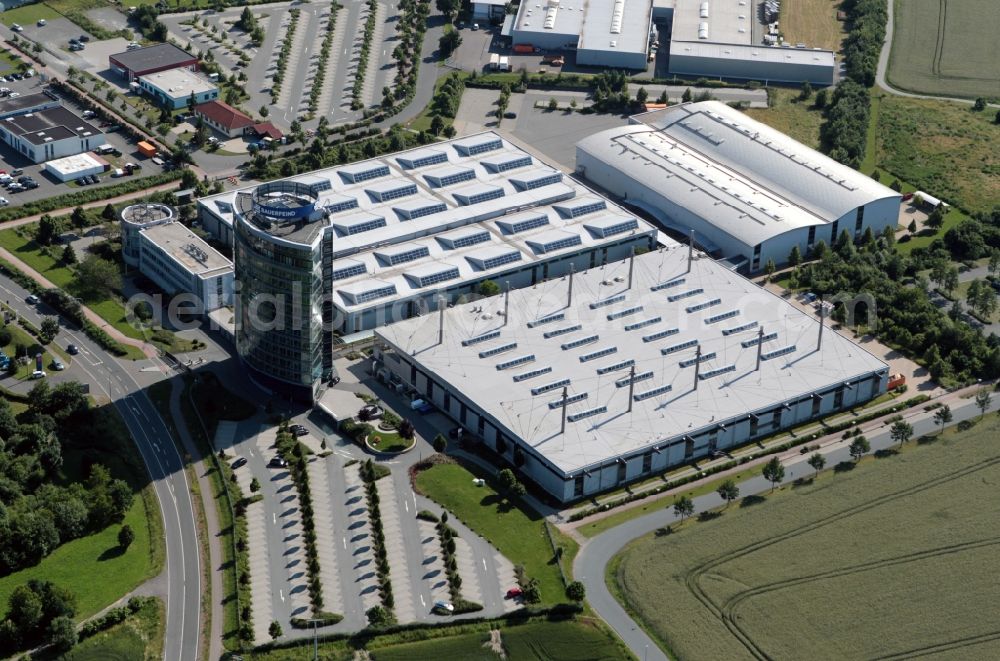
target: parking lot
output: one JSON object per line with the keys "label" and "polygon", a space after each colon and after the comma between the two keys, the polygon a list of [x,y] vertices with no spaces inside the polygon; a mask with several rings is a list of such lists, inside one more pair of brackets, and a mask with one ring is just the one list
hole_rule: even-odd
{"label": "parking lot", "polygon": [[[22,176],[30,177],[39,184],[37,188],[14,192],[0,191],[0,195],[12,205],[23,204],[36,201],[75,190],[78,184],[62,182],[43,170],[43,164],[35,164],[5,143],[0,141],[0,169],[10,173],[17,169],[24,170]],[[106,142],[120,151],[122,156],[106,155],[100,156],[114,168],[121,167],[128,161],[142,166],[135,176],[146,176],[159,173],[163,170],[147,158],[138,153],[136,145],[122,133],[114,132],[105,134]],[[39,78],[36,76],[29,79],[0,82],[0,86],[7,87],[17,94],[25,95],[38,93],[45,89]],[[82,115],[83,109],[68,99],[61,98],[63,105],[78,115]],[[106,174],[99,175],[100,181],[95,186],[105,186],[121,181]],[[101,125],[99,121],[94,119],[95,125]]]}
{"label": "parking lot", "polygon": [[[165,15],[161,17],[172,39],[201,53],[210,52],[223,69],[232,72],[244,71],[248,78],[245,89],[250,98],[243,105],[245,110],[255,114],[262,106],[270,109],[268,119],[286,130],[296,119],[306,127],[314,127],[322,115],[332,124],[354,121],[361,117],[361,111],[351,109],[352,94],[356,78],[363,73],[358,70],[363,38],[363,27],[368,18],[368,6],[360,1],[342,5],[337,13],[330,50],[322,80],[318,76],[320,53],[330,19],[334,21],[330,4],[286,3],[254,8],[258,22],[266,36],[259,47],[252,46],[248,35],[234,25],[242,11],[240,6],[218,12],[213,10]],[[360,100],[363,106],[378,104],[383,86],[391,86],[396,71],[391,53],[394,47],[396,8],[394,0],[379,3]],[[271,95],[279,54],[293,21],[292,8],[299,10],[289,56],[275,104]],[[317,86],[320,90],[315,112],[310,119],[309,105],[311,92]],[[240,53],[251,58],[248,66],[241,62]]]}

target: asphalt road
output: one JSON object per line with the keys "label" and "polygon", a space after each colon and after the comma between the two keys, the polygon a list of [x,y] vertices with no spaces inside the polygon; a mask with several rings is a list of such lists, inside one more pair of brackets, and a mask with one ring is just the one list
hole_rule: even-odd
{"label": "asphalt road", "polygon": [[[618,634],[638,658],[644,661],[667,661],[668,657],[632,618],[612,595],[605,581],[606,565],[631,541],[678,521],[670,502],[664,502],[663,508],[619,525],[591,539],[581,548],[574,565],[574,575],[585,585],[589,604]],[[806,462],[812,453],[805,455],[794,454],[791,458],[783,459],[787,482],[814,473]],[[914,429],[914,438],[937,431],[937,426],[933,420],[933,412],[918,411],[904,416]],[[848,450],[849,442],[839,441],[821,448],[820,452],[826,456],[828,468],[851,459]],[[949,401],[954,417],[953,424],[977,417],[980,413],[973,399]],[[873,452],[893,446],[887,425],[865,433]],[[738,484],[741,496],[771,491],[771,484],[760,475]],[[715,492],[694,499],[695,512],[710,510],[725,504]],[[993,395],[990,411],[1000,408],[1000,396]]]}
{"label": "asphalt road", "polygon": [[[112,400],[133,437],[147,467],[160,507],[166,541],[167,609],[164,657],[167,661],[196,661],[199,653],[201,574],[195,515],[183,463],[168,430],[156,409],[132,374],[151,365],[151,361],[120,362],[95,344],[81,332],[72,332],[64,326],[54,342],[63,348],[74,343],[82,350],[73,360],[67,372],[76,375],[80,381],[89,384],[92,394],[104,394]],[[28,292],[7,278],[0,276],[0,294],[17,313],[38,326],[41,322],[40,310],[52,317],[55,313],[42,304],[32,306],[24,302]]]}

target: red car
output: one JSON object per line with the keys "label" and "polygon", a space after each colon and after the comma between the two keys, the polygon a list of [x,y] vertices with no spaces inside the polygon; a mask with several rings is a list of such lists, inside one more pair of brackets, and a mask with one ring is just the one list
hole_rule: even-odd
{"label": "red car", "polygon": [[514,599],[519,597],[523,595],[523,591],[520,587],[516,587],[508,590],[505,597],[507,599]]}

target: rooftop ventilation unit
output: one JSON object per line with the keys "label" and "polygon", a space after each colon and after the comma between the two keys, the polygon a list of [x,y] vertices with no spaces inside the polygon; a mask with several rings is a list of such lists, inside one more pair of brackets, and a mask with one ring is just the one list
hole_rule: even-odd
{"label": "rooftop ventilation unit", "polygon": [[700,18],[706,19],[709,18],[709,2],[701,2],[699,12]]}
{"label": "rooftop ventilation unit", "polygon": [[[587,399],[588,393],[584,392],[568,396],[565,401],[566,406]],[[549,402],[548,407],[553,410],[560,408],[565,404],[562,398],[561,398],[557,400]]]}
{"label": "rooftop ventilation unit", "polygon": [[[614,4],[613,9],[610,32],[613,34],[619,34],[621,33],[624,10],[625,0],[616,0]],[[612,47],[616,45],[613,40],[611,43]]]}

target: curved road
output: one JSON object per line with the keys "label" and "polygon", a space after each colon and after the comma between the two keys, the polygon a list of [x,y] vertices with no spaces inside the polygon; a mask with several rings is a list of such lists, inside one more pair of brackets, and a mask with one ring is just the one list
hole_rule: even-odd
{"label": "curved road", "polygon": [[[68,373],[90,386],[91,394],[104,393],[111,400],[128,428],[145,463],[160,506],[166,544],[166,623],[164,657],[165,661],[197,661],[199,653],[201,583],[201,570],[195,514],[182,459],[166,426],[143,389],[132,376],[143,366],[150,366],[149,361],[121,362],[107,353],[82,333],[72,332],[63,327],[53,343],[64,348],[69,343],[75,344],[81,349],[67,369]],[[46,316],[55,316],[55,312],[44,305],[32,306],[24,302],[28,292],[7,278],[0,276],[0,294],[16,312],[37,326],[43,317],[37,310],[44,310]]]}
{"label": "curved road", "polygon": [[[668,661],[668,657],[631,617],[611,593],[605,581],[606,570],[609,563],[629,542],[678,521],[668,500],[664,498],[663,508],[619,525],[592,538],[582,545],[574,563],[574,575],[585,585],[588,601],[593,609],[613,628],[638,658],[644,661]],[[955,392],[937,400],[950,404],[954,415],[953,424],[977,417],[980,413],[973,398],[962,400]],[[807,462],[810,455],[801,455],[797,449],[780,457],[785,467],[787,481],[795,480],[795,474],[808,475],[814,472]],[[936,431],[937,427],[933,420],[933,413],[918,409],[903,414],[914,428],[914,438]],[[818,451],[827,457],[827,466],[833,466],[842,461],[849,461],[848,443],[837,439],[828,442]],[[879,423],[865,431],[873,452],[894,445],[889,435],[889,427]],[[770,491],[771,485],[763,477],[758,476],[739,483],[740,495],[744,496]],[[696,513],[725,505],[715,492],[694,499]],[[994,395],[990,410],[1000,408],[1000,396]]]}
{"label": "curved road", "polygon": [[[891,94],[904,97],[921,99],[944,100],[971,105],[975,102],[969,99],[953,97],[939,96],[911,93],[892,87],[888,82],[886,76],[888,68],[893,36],[894,24],[894,0],[887,0],[887,14],[886,37],[881,50],[876,73],[876,83],[878,87]],[[999,104],[987,104],[997,108]]]}

